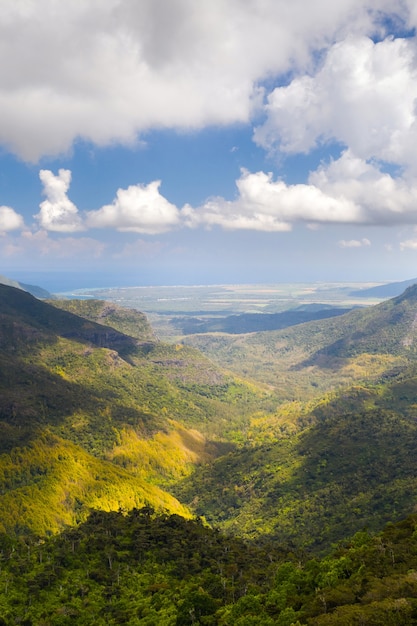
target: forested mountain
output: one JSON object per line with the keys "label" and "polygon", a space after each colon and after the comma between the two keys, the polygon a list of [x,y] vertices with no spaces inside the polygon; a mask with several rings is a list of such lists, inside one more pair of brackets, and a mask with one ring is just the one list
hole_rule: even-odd
{"label": "forested mountain", "polygon": [[417,285],[408,288],[401,296],[371,307],[351,311],[339,317],[311,322],[282,330],[248,334],[239,336],[211,333],[184,337],[184,343],[198,348],[215,362],[219,363],[240,375],[266,383],[274,388],[281,400],[296,400],[316,397],[320,391],[325,392],[358,380],[373,380],[395,367],[402,367],[415,360],[417,347]]}
{"label": "forested mountain", "polygon": [[416,408],[417,386],[416,341],[417,289],[415,285],[395,299],[364,310],[353,311],[337,319],[311,323],[284,332],[262,333],[243,337],[213,336],[213,345],[220,348],[217,356],[208,336],[202,336],[197,343],[214,359],[226,359],[230,368],[268,382],[281,400],[273,416],[261,415],[252,419],[246,434],[247,445],[198,470],[177,487],[177,497],[191,505],[194,511],[231,532],[251,537],[267,535],[281,541],[321,551],[335,541],[364,527],[379,529],[386,520],[397,519],[412,512],[417,502],[417,461],[414,451],[417,445]]}
{"label": "forested mountain", "polygon": [[417,459],[415,453],[417,443],[416,402],[417,372],[408,371],[389,382],[381,380],[380,384],[355,386],[319,403],[311,410],[298,413],[299,424],[288,422],[288,415],[278,410],[275,418],[254,419],[249,434],[254,443],[215,460],[212,464],[199,468],[177,488],[176,494],[182,502],[189,503],[195,513],[205,516],[208,521],[232,533],[252,539],[267,535],[280,543],[324,552],[333,543],[363,528],[378,530],[389,520],[397,520],[414,511],[417,503]]}
{"label": "forested mountain", "polygon": [[[241,335],[203,334],[186,339],[204,350],[211,360],[190,345],[160,343],[142,313],[99,301],[40,301],[13,287],[0,285],[0,534],[0,623],[55,624],[139,624],[298,625],[417,624],[416,548],[417,460],[417,371],[416,352],[417,286],[380,305],[284,330]],[[388,521],[397,522],[378,535]]]}
{"label": "forested mountain", "polygon": [[[90,309],[90,320],[70,312],[71,304],[66,303],[60,308],[38,300],[22,291],[0,284],[0,528],[8,532],[32,531],[43,534],[85,518],[91,508],[116,509],[151,504],[157,508],[188,514],[186,509],[166,491],[167,485],[190,471],[193,465],[220,454],[226,445],[220,433],[245,420],[262,395],[255,387],[240,382],[225,373],[192,348],[165,345],[156,341],[143,315],[106,309],[104,303],[77,303],[72,308]],[[131,329],[134,336],[126,335],[115,328],[91,321],[95,316],[114,325]]]}

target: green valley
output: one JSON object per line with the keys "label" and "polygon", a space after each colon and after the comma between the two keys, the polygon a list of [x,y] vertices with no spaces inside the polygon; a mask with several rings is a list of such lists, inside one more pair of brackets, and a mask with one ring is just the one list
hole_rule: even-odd
{"label": "green valley", "polygon": [[160,341],[143,312],[95,299],[41,301],[12,286],[0,286],[0,522],[2,566],[0,573],[0,622],[38,624],[78,623],[179,624],[277,624],[284,626],[339,624],[417,624],[417,590],[414,579],[417,490],[417,376],[416,345],[417,285],[391,300],[337,315],[272,330],[238,333],[206,332],[183,335],[171,343]]}

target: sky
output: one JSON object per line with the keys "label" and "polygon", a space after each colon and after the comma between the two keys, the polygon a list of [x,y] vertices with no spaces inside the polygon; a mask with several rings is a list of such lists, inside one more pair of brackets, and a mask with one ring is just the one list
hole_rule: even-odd
{"label": "sky", "polygon": [[417,276],[417,4],[413,0],[153,0],[2,0],[0,4],[0,274],[55,291],[98,286],[404,280]]}

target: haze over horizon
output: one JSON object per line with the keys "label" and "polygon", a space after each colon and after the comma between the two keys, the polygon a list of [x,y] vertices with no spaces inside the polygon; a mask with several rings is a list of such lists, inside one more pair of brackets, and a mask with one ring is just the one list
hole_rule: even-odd
{"label": "haze over horizon", "polygon": [[189,0],[105,0],[63,4],[52,0],[2,1],[0,11],[0,273],[20,281],[71,289],[97,286],[342,281],[402,281],[417,274],[417,170],[415,152],[417,129],[417,6],[410,0],[394,3],[383,0],[294,0],[213,1],[196,3]]}

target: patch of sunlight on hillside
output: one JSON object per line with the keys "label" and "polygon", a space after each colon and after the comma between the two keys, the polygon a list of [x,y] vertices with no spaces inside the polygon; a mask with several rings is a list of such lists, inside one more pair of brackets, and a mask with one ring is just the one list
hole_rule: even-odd
{"label": "patch of sunlight on hillside", "polygon": [[213,455],[212,446],[201,433],[194,429],[187,429],[177,422],[170,420],[170,424],[173,429],[168,432],[158,432],[152,438],[146,439],[141,438],[133,428],[125,428],[120,431],[120,443],[113,448],[107,455],[107,459],[131,472],[156,482],[160,481],[162,476],[168,479],[176,479],[189,475],[194,465],[208,461]]}

